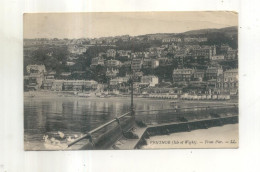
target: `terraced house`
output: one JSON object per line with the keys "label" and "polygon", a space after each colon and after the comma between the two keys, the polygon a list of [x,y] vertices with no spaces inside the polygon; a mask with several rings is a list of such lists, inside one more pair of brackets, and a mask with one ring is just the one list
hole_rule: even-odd
{"label": "terraced house", "polygon": [[173,81],[174,83],[179,82],[184,82],[191,81],[193,77],[193,75],[195,71],[194,69],[184,68],[182,69],[174,69],[173,71],[172,78],[173,76]]}
{"label": "terraced house", "polygon": [[238,69],[231,69],[224,72],[224,73],[217,78],[216,86],[216,90],[220,93],[224,91],[229,92],[231,94],[238,94]]}

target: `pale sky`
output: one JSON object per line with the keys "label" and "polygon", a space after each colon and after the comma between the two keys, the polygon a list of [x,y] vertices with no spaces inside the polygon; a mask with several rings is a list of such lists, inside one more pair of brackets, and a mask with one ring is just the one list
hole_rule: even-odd
{"label": "pale sky", "polygon": [[92,38],[113,36],[124,35],[128,35],[132,36],[155,33],[178,33],[192,30],[210,28],[220,28],[238,25],[238,14],[234,12],[227,12],[221,11],[223,12],[115,12],[93,13],[30,13],[24,14],[24,38]]}

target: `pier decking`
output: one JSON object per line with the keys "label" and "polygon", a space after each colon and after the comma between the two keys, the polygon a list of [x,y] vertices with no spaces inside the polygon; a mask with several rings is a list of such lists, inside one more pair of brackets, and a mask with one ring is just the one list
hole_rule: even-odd
{"label": "pier decking", "polygon": [[148,137],[152,135],[157,135],[168,134],[176,132],[187,131],[204,128],[204,129],[216,126],[221,126],[221,125],[237,123],[238,121],[238,117],[239,116],[235,115],[233,116],[225,117],[199,120],[195,120],[187,122],[173,122],[164,124],[150,125],[146,127],[142,128],[138,127],[134,129],[133,133],[139,136],[139,138],[137,139],[127,139],[127,140],[123,138],[119,139],[119,144],[116,143],[117,150],[118,149],[126,150],[129,149],[138,149],[142,144],[146,136],[147,137]]}
{"label": "pier decking", "polygon": [[140,138],[137,139],[127,139],[123,137],[120,138],[119,141],[116,142],[115,145],[118,149],[125,150],[134,149],[135,147],[143,136],[146,131],[148,127],[140,128],[141,127],[136,127],[133,132],[135,134]]}

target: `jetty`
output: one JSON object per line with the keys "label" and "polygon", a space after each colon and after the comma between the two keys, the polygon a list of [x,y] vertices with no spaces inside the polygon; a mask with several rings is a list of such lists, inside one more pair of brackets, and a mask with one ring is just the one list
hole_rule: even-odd
{"label": "jetty", "polygon": [[[81,137],[68,144],[68,149],[79,150],[92,150],[115,149],[125,150],[132,149],[139,149],[141,146],[147,144],[145,139],[151,136],[169,134],[179,132],[187,132],[198,129],[206,129],[212,127],[238,123],[238,105],[222,105],[220,106],[207,106],[173,109],[168,109],[144,111],[136,111],[132,110],[90,131]],[[154,114],[148,114],[152,112]]]}

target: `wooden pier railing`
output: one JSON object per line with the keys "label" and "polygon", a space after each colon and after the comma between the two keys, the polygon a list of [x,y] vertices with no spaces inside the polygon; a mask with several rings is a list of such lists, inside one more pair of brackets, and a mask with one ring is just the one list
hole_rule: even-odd
{"label": "wooden pier railing", "polygon": [[90,142],[94,145],[93,136],[92,138],[93,133],[94,133],[106,127],[115,122],[117,122],[117,123],[121,129],[120,119],[121,119],[127,116],[131,115],[131,111],[130,111],[126,113],[118,117],[117,117],[110,121],[88,132],[88,133],[77,139],[68,144],[68,147],[70,147],[80,141],[87,138],[87,140],[88,138]]}

